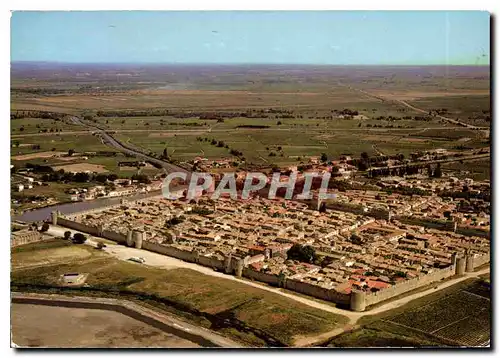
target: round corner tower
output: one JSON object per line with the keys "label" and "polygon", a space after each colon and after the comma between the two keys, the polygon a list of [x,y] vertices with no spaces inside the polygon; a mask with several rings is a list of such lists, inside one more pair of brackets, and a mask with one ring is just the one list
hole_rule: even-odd
{"label": "round corner tower", "polygon": [[350,309],[353,311],[357,312],[361,312],[365,310],[366,308],[366,293],[362,291],[354,290],[351,291],[350,300]]}

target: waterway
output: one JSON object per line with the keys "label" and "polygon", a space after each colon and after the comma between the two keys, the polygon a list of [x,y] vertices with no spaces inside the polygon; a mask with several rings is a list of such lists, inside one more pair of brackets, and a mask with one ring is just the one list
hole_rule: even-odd
{"label": "waterway", "polygon": [[12,221],[20,221],[28,223],[38,221],[42,221],[50,219],[52,211],[56,210],[63,214],[67,215],[75,213],[104,207],[119,204],[123,199],[130,201],[153,197],[162,195],[162,190],[148,192],[146,193],[136,194],[131,196],[107,198],[98,199],[89,201],[82,201],[55,205],[27,211],[22,214],[12,217]]}

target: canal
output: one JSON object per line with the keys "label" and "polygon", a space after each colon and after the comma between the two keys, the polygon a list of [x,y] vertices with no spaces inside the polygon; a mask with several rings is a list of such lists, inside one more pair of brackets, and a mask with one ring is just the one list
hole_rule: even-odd
{"label": "canal", "polygon": [[153,197],[162,195],[162,190],[158,190],[147,193],[136,194],[131,196],[98,199],[90,201],[84,201],[60,204],[27,211],[22,214],[12,217],[12,221],[20,221],[28,223],[38,221],[43,221],[49,219],[52,211],[56,210],[63,214],[67,215],[83,211],[105,207],[118,204],[124,199],[130,201]]}

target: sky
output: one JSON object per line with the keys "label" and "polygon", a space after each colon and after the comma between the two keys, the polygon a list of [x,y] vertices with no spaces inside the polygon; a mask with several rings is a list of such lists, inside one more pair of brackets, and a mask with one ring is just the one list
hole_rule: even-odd
{"label": "sky", "polygon": [[490,16],[488,12],[474,11],[345,11],[323,11],[253,12],[249,11],[163,12],[156,11],[34,12],[16,12],[11,13],[11,61],[48,61],[82,63],[151,63],[298,64],[375,65],[467,65],[490,64]]}

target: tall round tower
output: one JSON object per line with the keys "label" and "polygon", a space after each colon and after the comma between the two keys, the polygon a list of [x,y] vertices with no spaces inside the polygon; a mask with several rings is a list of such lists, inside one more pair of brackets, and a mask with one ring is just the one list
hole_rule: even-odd
{"label": "tall round tower", "polygon": [[135,231],[134,230],[132,237],[133,235],[133,241],[135,244],[135,248],[140,249],[142,248],[142,245],[144,233],[143,232]]}
{"label": "tall round tower", "polygon": [[474,255],[469,253],[466,257],[466,272],[474,272]]}
{"label": "tall round tower", "polygon": [[458,258],[456,263],[455,270],[455,274],[458,275],[463,275],[465,274],[466,264],[466,259],[464,258]]}
{"label": "tall round tower", "polygon": [[352,311],[361,312],[365,310],[366,308],[366,294],[365,292],[356,290],[352,290],[351,292],[350,299],[350,308]]}
{"label": "tall round tower", "polygon": [[57,225],[58,212],[56,211],[52,211],[51,214],[51,220],[53,225]]}
{"label": "tall round tower", "polygon": [[126,244],[129,248],[130,247],[133,245],[133,238],[132,236],[133,232],[134,231],[130,230],[127,233]]}

